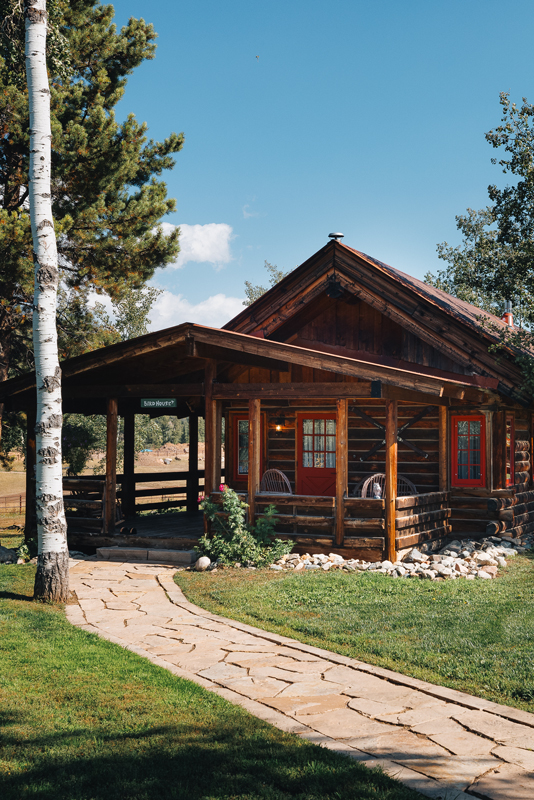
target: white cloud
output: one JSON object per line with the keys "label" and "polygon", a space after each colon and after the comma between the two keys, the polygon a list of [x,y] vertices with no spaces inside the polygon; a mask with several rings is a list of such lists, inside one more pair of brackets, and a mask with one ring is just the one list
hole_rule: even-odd
{"label": "white cloud", "polygon": [[192,304],[182,295],[165,290],[163,294],[158,297],[151,310],[150,315],[151,322],[149,329],[154,331],[188,322],[203,324],[212,327],[220,327],[243,310],[243,298],[230,297],[220,293],[212,296],[196,304]]}
{"label": "white cloud", "polygon": [[180,268],[189,262],[195,262],[202,263],[206,262],[213,263],[219,269],[232,260],[230,249],[230,242],[233,237],[233,230],[231,226],[225,223],[208,223],[204,225],[197,224],[193,225],[183,224],[176,226],[166,222],[161,224],[165,233],[169,233],[177,227],[180,227],[180,252],[175,263],[169,266]]}

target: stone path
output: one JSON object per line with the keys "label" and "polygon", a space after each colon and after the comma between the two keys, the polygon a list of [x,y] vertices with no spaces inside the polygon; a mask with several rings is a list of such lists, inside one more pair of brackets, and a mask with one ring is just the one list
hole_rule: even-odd
{"label": "stone path", "polygon": [[458,800],[476,797],[491,800],[532,800],[534,796],[534,715],[411,678],[211,614],[188,602],[173,580],[174,566],[89,560],[71,560],[71,586],[79,602],[66,607],[70,622],[131,650],[178,675],[202,685],[283,730],[290,731],[317,744],[353,757],[370,767],[380,766],[387,773],[434,800]]}

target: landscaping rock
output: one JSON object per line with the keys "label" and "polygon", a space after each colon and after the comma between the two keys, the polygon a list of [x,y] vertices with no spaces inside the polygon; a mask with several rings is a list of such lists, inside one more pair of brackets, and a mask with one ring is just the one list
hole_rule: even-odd
{"label": "landscaping rock", "polygon": [[365,572],[396,578],[418,578],[436,581],[463,579],[472,580],[476,578],[488,580],[497,576],[499,569],[507,567],[507,559],[515,556],[520,552],[534,548],[534,534],[515,540],[508,536],[508,541],[495,536],[483,538],[482,540],[466,539],[461,541],[455,540],[446,545],[437,553],[425,553],[415,547],[407,553],[404,558],[393,563],[389,560],[370,562],[360,559],[345,559],[340,555],[332,552],[327,555],[322,553],[300,555],[296,553],[285,555],[269,567],[275,571],[285,571],[320,570],[326,572],[342,569],[348,573],[360,574]]}
{"label": "landscaping rock", "polygon": [[0,545],[0,563],[4,563],[8,564],[17,562],[17,555],[16,550],[12,549],[6,548]]}
{"label": "landscaping rock", "polygon": [[428,556],[425,555],[415,548],[407,555],[406,559],[407,561],[416,562],[423,562],[428,560]]}
{"label": "landscaping rock", "polygon": [[210,557],[205,556],[201,556],[196,562],[194,566],[195,571],[206,571],[211,563]]}

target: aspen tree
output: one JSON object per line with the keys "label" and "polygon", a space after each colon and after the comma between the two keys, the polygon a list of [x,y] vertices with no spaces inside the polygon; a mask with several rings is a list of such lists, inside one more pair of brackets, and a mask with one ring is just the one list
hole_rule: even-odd
{"label": "aspen tree", "polygon": [[37,402],[36,447],[36,502],[39,548],[34,593],[36,599],[65,603],[69,593],[68,552],[62,486],[61,429],[62,424],[61,373],[59,365],[56,326],[57,289],[59,276],[57,248],[51,201],[51,147],[50,96],[46,60],[47,14],[46,0],[25,0],[25,53],[30,119],[29,197],[34,266],[33,337],[36,372]]}

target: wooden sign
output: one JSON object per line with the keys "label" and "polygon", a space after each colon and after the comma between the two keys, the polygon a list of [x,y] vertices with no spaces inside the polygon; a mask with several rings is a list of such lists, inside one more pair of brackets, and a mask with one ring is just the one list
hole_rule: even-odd
{"label": "wooden sign", "polygon": [[156,409],[177,408],[177,398],[141,398],[141,408],[152,409]]}

